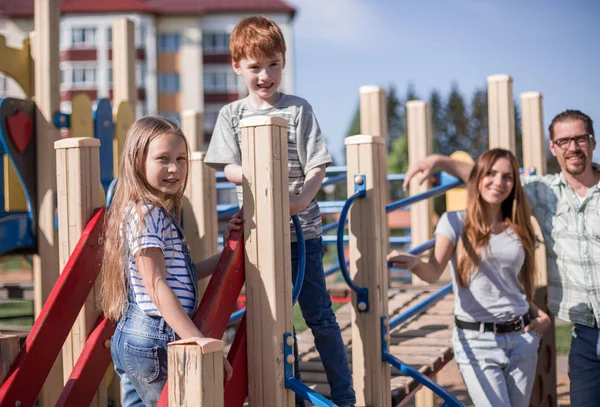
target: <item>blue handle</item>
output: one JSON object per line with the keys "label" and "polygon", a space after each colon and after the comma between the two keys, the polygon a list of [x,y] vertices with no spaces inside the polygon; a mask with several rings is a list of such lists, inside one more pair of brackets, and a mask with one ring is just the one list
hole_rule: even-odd
{"label": "blue handle", "polygon": [[119,176],[113,179],[113,180],[110,184],[107,190],[106,201],[106,208],[109,208],[115,193],[116,188]]}
{"label": "blue handle", "polygon": [[355,291],[357,295],[357,308],[359,312],[368,312],[369,307],[368,294],[368,290],[365,288],[357,286],[350,277],[349,272],[346,266],[346,261],[344,253],[344,230],[347,216],[350,208],[355,201],[366,196],[366,177],[363,175],[359,175],[354,178],[360,181],[359,183],[355,183],[355,193],[346,202],[340,214],[338,225],[337,241],[338,259],[343,278],[351,289]]}
{"label": "blue handle", "polygon": [[297,273],[296,280],[293,286],[292,297],[292,306],[296,303],[302,288],[305,273],[306,257],[306,253],[305,242],[301,226],[300,221],[297,215],[293,215],[292,218],[296,234],[298,247],[298,268]]}

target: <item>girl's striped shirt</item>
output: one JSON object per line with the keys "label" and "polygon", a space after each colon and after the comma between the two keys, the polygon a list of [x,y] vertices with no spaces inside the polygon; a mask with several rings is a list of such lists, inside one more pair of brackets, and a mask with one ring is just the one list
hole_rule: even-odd
{"label": "girl's striped shirt", "polygon": [[172,220],[162,208],[153,207],[149,205],[142,206],[143,222],[140,229],[139,216],[135,208],[131,207],[122,225],[122,236],[125,228],[127,237],[126,244],[129,249],[126,267],[127,267],[129,282],[134,293],[136,302],[142,311],[151,316],[161,316],[159,311],[148,295],[135,261],[135,256],[140,250],[148,248],[160,248],[165,257],[166,275],[166,280],[169,286],[177,296],[188,315],[193,311],[195,304],[195,290],[185,261],[183,243]]}

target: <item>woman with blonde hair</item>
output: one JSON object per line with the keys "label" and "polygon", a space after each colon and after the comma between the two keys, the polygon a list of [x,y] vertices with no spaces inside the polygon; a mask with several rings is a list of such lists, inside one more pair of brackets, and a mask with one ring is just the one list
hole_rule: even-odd
{"label": "woman with blonde hair", "polygon": [[[167,379],[167,344],[179,338],[203,337],[191,318],[199,304],[196,280],[210,275],[217,265],[219,254],[194,264],[191,260],[188,247],[179,222],[182,195],[187,184],[189,149],[185,135],[175,124],[161,117],[144,117],[133,124],[125,141],[122,155],[119,181],[106,220],[104,254],[102,268],[101,303],[105,316],[119,323],[112,338],[111,355],[122,386],[122,406],[156,405]],[[228,225],[228,231],[239,228],[237,218]],[[224,360],[226,378],[231,376],[231,366]]]}
{"label": "woman with blonde hair", "polygon": [[444,213],[435,230],[436,241],[428,262],[421,261],[419,257],[395,251],[388,256],[394,267],[412,270],[419,278],[431,283],[437,281],[449,261],[453,281],[455,325],[452,338],[455,357],[471,398],[475,406],[508,407],[528,406],[535,377],[539,340],[550,325],[550,318],[532,302],[535,286],[535,252],[536,240],[530,220],[530,209],[520,181],[518,165],[513,153],[502,149],[492,149],[480,155],[469,177],[467,211]]}

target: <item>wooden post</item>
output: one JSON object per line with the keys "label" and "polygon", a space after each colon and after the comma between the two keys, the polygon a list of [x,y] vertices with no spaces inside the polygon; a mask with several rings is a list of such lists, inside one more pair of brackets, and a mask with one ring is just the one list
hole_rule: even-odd
{"label": "wooden post", "polygon": [[181,112],[181,128],[187,138],[192,152],[199,151],[205,151],[203,119],[203,114],[201,111],[193,110],[185,110]]}
{"label": "wooden post", "polygon": [[492,75],[487,77],[488,87],[488,111],[489,133],[489,148],[503,148],[515,153],[515,134],[514,111],[514,105],[512,85],[512,78],[508,75],[500,74],[498,75]]}
{"label": "wooden post", "polygon": [[284,334],[292,332],[292,313],[289,193],[288,188],[287,131],[288,121],[279,117],[259,116],[242,120],[241,124],[244,206],[245,223],[244,228],[246,256],[245,265],[247,305],[249,406],[267,406],[290,407],[294,404],[294,393],[285,388],[284,367],[289,361],[284,360]]}
{"label": "wooden post", "polygon": [[[187,241],[190,247],[192,258],[194,262],[218,253],[218,233],[216,183],[215,171],[204,164],[205,152],[192,152],[191,157],[190,172],[183,202],[183,224]],[[198,296],[202,297],[209,282],[208,278],[199,281],[198,288]]]}
{"label": "wooden post", "polygon": [[18,336],[14,335],[0,335],[0,385],[4,382],[16,357],[20,350],[20,341]]}
{"label": "wooden post", "polygon": [[[100,186],[99,139],[83,137],[63,139],[55,142],[57,169],[58,214],[59,236],[59,257],[61,270],[67,262],[94,210],[102,206],[102,190]],[[65,382],[67,380],[84,346],[88,336],[92,330],[99,314],[95,301],[99,294],[99,280],[85,303],[63,347],[63,361]],[[103,379],[92,404],[94,406],[103,406],[107,405],[105,380]]]}
{"label": "wooden post", "polygon": [[385,91],[380,86],[368,85],[359,87],[360,99],[360,128],[361,134],[380,136],[387,140],[387,122],[386,99]]}
{"label": "wooden post", "polygon": [[[411,166],[431,154],[431,112],[428,104],[424,101],[414,100],[406,103],[407,115],[407,126],[409,157],[409,165]],[[410,209],[411,221],[411,246],[415,247],[429,240],[433,235],[433,200],[429,199],[411,205]],[[435,406],[435,396],[432,391],[425,387],[416,392],[414,404],[418,407],[426,407]],[[410,195],[413,196],[426,191],[431,188],[430,181],[419,185],[417,181],[413,180],[410,185]],[[428,284],[413,274],[411,276],[413,285],[424,285]],[[424,258],[429,253],[420,255]]]}
{"label": "wooden post", "polygon": [[[60,0],[35,0],[34,5],[34,14],[35,38],[32,56],[35,60],[34,75],[34,93],[37,107],[36,120],[37,166],[37,204],[38,208],[37,231],[38,254],[33,258],[34,282],[34,302],[35,316],[39,314],[59,275],[57,233],[55,225],[56,193],[56,164],[54,155],[50,153],[53,149],[55,140],[59,140],[59,130],[54,126],[53,117],[60,107],[59,38]],[[40,400],[43,407],[54,406],[59,397],[63,382],[61,354],[59,355],[45,383],[40,395]]]}
{"label": "wooden post", "polygon": [[223,383],[224,379],[223,366],[223,354],[224,342],[215,339],[198,337],[179,340],[168,344],[168,407],[224,407]]}
{"label": "wooden post", "polygon": [[137,93],[136,78],[136,54],[134,38],[134,22],[125,18],[119,18],[114,21],[112,29],[113,35],[112,47],[113,87],[113,120],[115,124],[115,136],[113,144],[114,164],[114,175],[117,176],[119,172],[119,167],[123,145],[128,129],[135,120],[136,114]]}
{"label": "wooden post", "polygon": [[119,18],[114,21],[112,30],[113,34],[112,48],[113,62],[113,99],[115,102],[113,106],[117,106],[120,101],[129,101],[134,112],[137,100],[136,71],[136,54],[134,38],[134,22],[125,18]]}
{"label": "wooden post", "polygon": [[[427,102],[415,100],[406,103],[407,115],[407,126],[409,157],[409,165],[411,166],[425,158],[431,154],[431,114]],[[410,209],[411,219],[411,245],[415,247],[431,239],[433,232],[433,204],[432,200],[428,199],[412,205]],[[410,195],[413,196],[426,191],[430,188],[430,182],[426,182],[420,185],[414,179],[410,185]],[[415,285],[425,285],[423,281],[413,274],[411,282]]]}
{"label": "wooden post", "polygon": [[365,313],[356,311],[356,294],[351,295],[354,305],[352,309],[352,355],[353,381],[359,406],[387,407],[391,405],[390,366],[382,361],[381,331],[380,318],[388,313],[388,274],[386,256],[388,249],[388,232],[385,205],[388,196],[387,171],[387,149],[384,136],[356,135],[345,139],[347,159],[347,183],[349,196],[354,193],[354,176],[363,173],[366,177],[367,196],[355,202],[350,212],[349,230],[350,240],[350,272],[353,280],[358,286],[367,288],[369,293],[369,311]]}
{"label": "wooden post", "polygon": [[[546,249],[544,243],[544,239],[536,219],[532,217],[532,221],[536,235],[541,242],[536,250],[537,285],[533,301],[550,316],[552,323],[550,328],[541,339],[536,375],[532,397],[532,402],[538,405],[556,406],[557,402],[556,385],[556,355],[555,318],[549,313],[547,305],[547,268]],[[522,110],[523,148],[523,165],[526,175],[534,168],[537,175],[544,175],[546,171],[546,142],[544,134],[544,129],[542,107],[542,95],[538,92],[526,92],[521,94]]]}
{"label": "wooden post", "polygon": [[537,174],[542,175],[546,173],[546,166],[547,162],[546,155],[546,142],[544,134],[544,130],[542,104],[542,95],[538,92],[525,92],[521,94],[522,124],[523,166],[527,175],[533,167]]}

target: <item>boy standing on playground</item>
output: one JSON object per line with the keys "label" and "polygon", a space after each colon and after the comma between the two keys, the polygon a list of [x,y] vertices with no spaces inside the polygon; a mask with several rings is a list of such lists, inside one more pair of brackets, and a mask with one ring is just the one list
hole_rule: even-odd
{"label": "boy standing on playground", "polygon": [[[240,120],[251,117],[267,115],[283,117],[288,120],[288,158],[290,205],[290,214],[299,216],[305,240],[306,252],[305,278],[298,300],[303,315],[315,338],[315,344],[323,363],[330,387],[333,402],[340,406],[354,406],[355,400],[352,379],[341,334],[326,287],[322,262],[323,252],[321,215],[315,197],[325,176],[325,169],[332,161],[311,106],[307,101],[298,97],[281,93],[278,89],[285,64],[286,45],[281,30],[274,21],[262,16],[243,18],[231,32],[230,47],[233,69],[244,81],[249,93],[247,97],[229,104],[222,108],[219,114],[205,160],[206,164],[218,169],[223,169],[228,180],[236,184],[238,199],[242,202],[242,181]],[[298,265],[298,251],[296,235],[292,225],[291,230],[292,277],[295,281]],[[303,405],[303,401],[297,397],[296,404]],[[299,377],[298,364],[295,377]]]}

